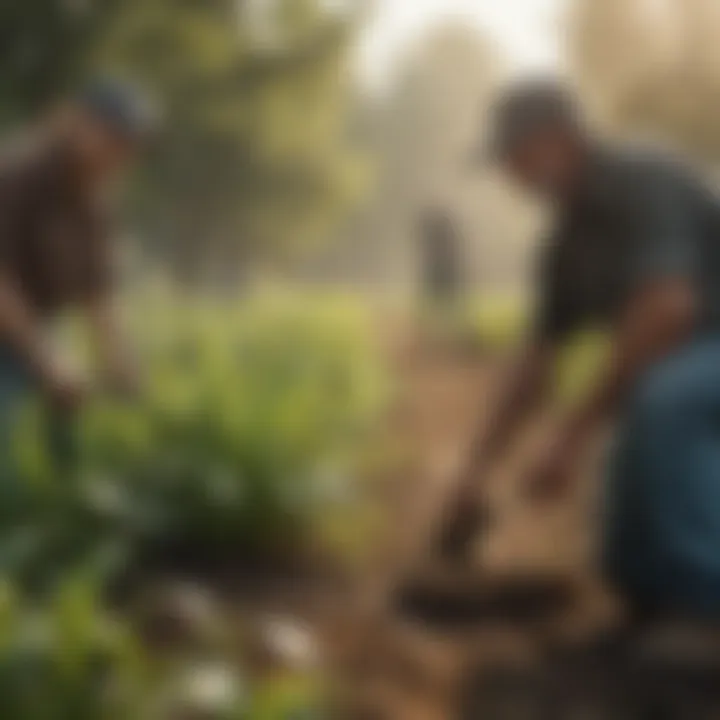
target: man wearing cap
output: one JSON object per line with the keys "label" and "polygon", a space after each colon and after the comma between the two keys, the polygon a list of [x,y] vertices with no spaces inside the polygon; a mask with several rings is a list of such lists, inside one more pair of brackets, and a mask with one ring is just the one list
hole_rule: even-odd
{"label": "man wearing cap", "polygon": [[544,196],[556,211],[555,227],[541,254],[537,313],[516,367],[500,397],[490,421],[478,435],[460,481],[460,490],[440,536],[442,551],[455,557],[463,552],[482,519],[482,481],[494,463],[508,448],[521,423],[547,390],[555,355],[569,335],[584,326],[606,326],[613,342],[608,364],[587,400],[568,413],[528,478],[533,497],[547,500],[564,491],[576,476],[589,442],[608,421],[618,421],[613,461],[610,465],[603,533],[604,568],[608,577],[637,610],[720,615],[720,203],[695,175],[673,160],[649,152],[615,148],[592,137],[569,91],[553,82],[532,81],[509,90],[495,110],[491,155],[512,179],[534,193]]}
{"label": "man wearing cap", "polygon": [[89,321],[103,372],[112,384],[126,388],[133,383],[110,303],[110,255],[107,241],[106,198],[135,154],[149,127],[150,116],[136,91],[109,80],[94,83],[70,102],[51,124],[26,141],[10,144],[0,161],[0,466],[6,476],[11,473],[12,431],[20,405],[30,392],[39,391],[48,403],[57,419],[51,439],[58,452],[65,452],[68,417],[82,402],[86,392],[85,385],[63,368],[48,347],[44,333],[48,322],[64,309],[80,309]]}

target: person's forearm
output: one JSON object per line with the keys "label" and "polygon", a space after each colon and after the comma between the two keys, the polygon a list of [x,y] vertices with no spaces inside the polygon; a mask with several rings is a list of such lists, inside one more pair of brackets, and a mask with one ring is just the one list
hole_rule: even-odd
{"label": "person's forearm", "polygon": [[489,418],[484,420],[472,443],[468,472],[481,463],[490,465],[504,452],[527,417],[537,406],[545,395],[552,362],[552,351],[544,347],[531,347],[520,355],[501,388]]}
{"label": "person's forearm", "polygon": [[476,433],[470,454],[461,468],[457,484],[453,490],[453,495],[438,538],[438,547],[445,558],[454,559],[464,556],[470,546],[472,539],[487,520],[484,478],[491,465],[507,447],[529,412],[539,401],[546,386],[554,353],[549,348],[533,346],[519,356],[518,360],[501,389],[488,422],[482,421],[480,431]]}
{"label": "person's forearm", "polygon": [[592,434],[593,430],[610,418],[635,380],[648,365],[665,355],[686,338],[693,328],[695,315],[695,303],[691,290],[683,284],[669,282],[649,289],[637,297],[630,307],[616,333],[614,340],[614,349],[604,376],[595,390],[570,416],[569,429],[581,442]]}

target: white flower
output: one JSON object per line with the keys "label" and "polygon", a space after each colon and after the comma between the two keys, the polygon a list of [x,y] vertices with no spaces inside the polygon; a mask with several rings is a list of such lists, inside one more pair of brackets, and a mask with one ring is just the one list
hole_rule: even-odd
{"label": "white flower", "polygon": [[319,660],[319,650],[315,639],[312,633],[308,628],[293,620],[284,618],[270,618],[262,625],[262,637],[268,649],[282,661],[294,667],[307,667],[316,665]]}
{"label": "white flower", "polygon": [[194,710],[206,713],[219,713],[233,710],[243,699],[245,694],[240,682],[230,667],[225,664],[216,663],[189,667],[181,680],[181,692],[183,701]]}

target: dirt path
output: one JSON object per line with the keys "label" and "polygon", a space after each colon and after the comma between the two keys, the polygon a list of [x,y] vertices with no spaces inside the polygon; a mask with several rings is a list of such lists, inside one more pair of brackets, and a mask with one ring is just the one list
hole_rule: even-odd
{"label": "dirt path", "polygon": [[[312,634],[322,657],[321,671],[339,694],[339,709],[329,716],[338,720],[507,720],[656,717],[671,704],[677,709],[661,716],[681,720],[720,717],[720,697],[704,703],[706,671],[677,675],[677,651],[667,656],[672,664],[656,663],[657,654],[617,655],[618,609],[593,576],[591,560],[595,498],[592,472],[578,484],[577,491],[555,507],[540,511],[523,500],[517,483],[534,443],[540,441],[549,424],[540,418],[518,450],[492,481],[490,490],[498,521],[479,544],[470,566],[461,571],[429,567],[426,543],[451,488],[451,481],[502,370],[502,360],[415,344],[401,348],[396,365],[400,393],[386,431],[406,453],[406,463],[379,487],[377,501],[386,508],[387,532],[369,539],[373,546],[367,566],[338,589],[289,592],[287,586],[269,596],[278,602],[269,606],[267,594],[260,598],[261,613],[272,611],[301,623]],[[472,613],[435,622],[399,611],[396,589],[418,572],[431,576],[429,586],[454,588],[455,595],[465,597]],[[539,602],[537,587],[548,582],[567,591],[560,601]],[[515,589],[510,595],[500,593],[494,605],[476,600],[508,586]]]}
{"label": "dirt path", "polygon": [[[353,600],[327,628],[329,643],[339,653],[333,661],[361,710],[357,718],[397,720],[455,720],[464,686],[482,664],[499,659],[521,664],[535,657],[539,637],[580,632],[606,612],[605,601],[589,586],[575,612],[566,612],[560,623],[555,620],[526,627],[500,621],[459,623],[455,628],[437,628],[399,616],[393,605],[393,590],[426,558],[425,543],[451,488],[450,484],[500,374],[502,361],[465,353],[416,347],[400,357],[399,372],[402,390],[389,429],[410,452],[409,464],[387,498],[392,525],[390,535],[379,543],[377,556],[357,584]],[[553,513],[528,512],[516,499],[511,482],[501,476],[497,482],[502,521],[478,551],[477,567],[454,581],[473,586],[483,582],[483,578],[545,573],[570,578],[580,596],[585,583],[580,570],[588,549],[588,533],[577,504],[588,499],[581,492]],[[504,475],[518,475],[519,456]]]}
{"label": "dirt path", "polygon": [[345,673],[346,682],[367,716],[395,720],[443,720],[452,717],[450,706],[462,679],[467,656],[466,643],[425,629],[398,617],[392,606],[393,591],[423,555],[428,534],[448,493],[454,472],[469,441],[496,370],[489,362],[445,351],[415,348],[401,359],[399,373],[401,391],[389,428],[397,443],[408,450],[408,463],[398,481],[394,482],[386,499],[388,516],[393,519],[389,534],[379,546],[369,569],[358,582],[358,593],[348,640]]}
{"label": "dirt path", "polygon": [[[374,500],[384,508],[386,530],[374,538],[364,569],[334,586],[286,582],[250,600],[245,588],[235,610],[245,614],[245,619],[280,617],[308,630],[320,651],[323,675],[331,678],[333,689],[340,689],[341,709],[331,717],[348,720],[476,720],[459,710],[468,685],[500,664],[522,667],[537,662],[539,648],[553,638],[569,637],[601,622],[607,612],[605,597],[584,577],[589,535],[583,504],[589,501],[583,490],[553,511],[537,513],[520,501],[516,480],[529,453],[522,448],[491,484],[498,518],[490,535],[479,540],[475,559],[463,573],[428,566],[427,544],[452,488],[452,482],[503,368],[503,359],[412,341],[394,349],[398,396],[387,422],[387,434],[402,454],[401,466],[378,484]],[[456,586],[473,614],[477,609],[476,588],[482,596],[488,588],[506,586],[509,579],[559,578],[573,587],[574,605],[557,616],[520,622],[502,613],[518,604],[515,599],[501,596],[494,606],[501,613],[459,618],[459,622],[429,623],[399,611],[396,591],[410,576],[430,575],[430,584]],[[531,445],[544,426],[540,421],[526,442]]]}

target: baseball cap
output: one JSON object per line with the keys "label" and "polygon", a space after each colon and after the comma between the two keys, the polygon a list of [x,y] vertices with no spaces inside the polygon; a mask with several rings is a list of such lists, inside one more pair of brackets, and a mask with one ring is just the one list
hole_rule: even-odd
{"label": "baseball cap", "polygon": [[116,132],[130,140],[142,141],[156,132],[160,125],[160,112],[158,107],[143,90],[131,83],[113,78],[99,78],[88,83],[76,96],[76,103],[81,108]]}
{"label": "baseball cap", "polygon": [[550,127],[563,126],[573,129],[582,128],[582,114],[576,97],[572,90],[559,81],[552,79],[531,79],[521,81],[503,91],[492,108],[488,134],[474,154],[474,161],[483,163],[502,159],[523,141],[535,132]]}

